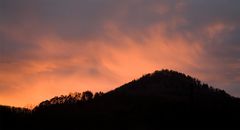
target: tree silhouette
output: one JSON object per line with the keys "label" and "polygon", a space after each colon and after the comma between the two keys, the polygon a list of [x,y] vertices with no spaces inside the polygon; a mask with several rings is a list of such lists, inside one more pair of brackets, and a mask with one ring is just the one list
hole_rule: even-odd
{"label": "tree silhouette", "polygon": [[96,99],[102,96],[103,95],[105,94],[102,92],[96,92],[94,95],[94,99]]}
{"label": "tree silhouette", "polygon": [[92,99],[93,97],[93,93],[90,91],[86,91],[82,93],[82,97],[81,100],[83,101],[87,101]]}

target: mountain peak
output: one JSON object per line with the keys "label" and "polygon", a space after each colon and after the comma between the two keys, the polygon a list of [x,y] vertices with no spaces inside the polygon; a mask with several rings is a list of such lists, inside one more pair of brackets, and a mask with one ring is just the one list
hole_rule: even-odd
{"label": "mountain peak", "polygon": [[164,69],[165,70],[155,71],[155,72],[144,75],[140,78],[123,85],[120,87],[108,93],[110,93],[114,95],[128,95],[156,97],[169,98],[181,99],[190,100],[201,100],[205,99],[210,100],[219,100],[223,99],[232,97],[223,90],[217,89],[212,87],[207,84],[203,83],[199,80],[190,76],[184,74],[176,71]]}

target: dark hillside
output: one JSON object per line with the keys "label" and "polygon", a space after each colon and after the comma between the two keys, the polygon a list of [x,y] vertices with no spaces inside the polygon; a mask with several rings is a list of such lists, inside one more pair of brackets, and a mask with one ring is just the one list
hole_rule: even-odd
{"label": "dark hillside", "polygon": [[[154,73],[145,75],[139,79],[130,82],[105,94],[101,93],[93,94],[89,91],[81,93],[74,93],[67,96],[54,97],[41,103],[29,114],[23,114],[25,117],[19,117],[14,113],[17,117],[11,116],[14,122],[9,122],[9,120],[3,120],[1,121],[3,128],[14,128],[14,126],[19,126],[18,128],[51,129],[149,129],[165,127],[228,127],[238,127],[238,118],[240,115],[240,99],[231,96],[224,91],[219,89],[216,89],[206,84],[202,83],[196,79],[181,73],[175,71],[165,70],[161,71],[155,71]],[[2,118],[10,118],[6,113]],[[14,125],[10,124],[15,123]]]}

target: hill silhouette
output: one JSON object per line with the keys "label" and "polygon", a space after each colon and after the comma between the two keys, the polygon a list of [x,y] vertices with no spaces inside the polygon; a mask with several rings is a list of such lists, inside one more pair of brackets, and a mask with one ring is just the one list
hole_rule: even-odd
{"label": "hill silhouette", "polygon": [[17,110],[9,107],[3,106],[0,107],[1,120],[0,121],[0,128],[5,129],[17,128],[32,129],[114,129],[158,129],[164,127],[215,127],[237,127],[240,107],[240,99],[233,97],[222,90],[214,88],[196,79],[179,72],[168,70],[160,70],[151,74],[147,74],[138,79],[123,85],[116,89],[106,93],[99,92],[94,94],[90,91],[86,91],[82,93],[72,93],[66,96],[55,97],[49,100],[44,101],[37,106],[32,111],[24,110]]}

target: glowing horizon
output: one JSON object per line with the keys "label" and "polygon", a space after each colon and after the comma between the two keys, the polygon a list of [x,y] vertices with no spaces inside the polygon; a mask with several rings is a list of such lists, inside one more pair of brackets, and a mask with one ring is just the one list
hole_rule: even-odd
{"label": "glowing horizon", "polygon": [[217,0],[208,1],[206,0],[161,0],[157,1],[153,0],[131,0],[127,1],[101,0],[77,1],[73,0],[65,1],[52,0],[52,1],[39,0],[35,1],[28,0],[16,1],[0,0],[1,4],[0,15],[0,104],[23,107],[29,104],[36,105],[42,101],[58,95],[67,94],[71,92],[81,92],[86,90],[106,92],[132,80],[140,77],[144,74],[163,69],[170,69],[185,73],[213,86],[225,90],[233,96],[240,96],[240,41],[239,37],[240,27],[240,16],[239,1]]}

